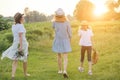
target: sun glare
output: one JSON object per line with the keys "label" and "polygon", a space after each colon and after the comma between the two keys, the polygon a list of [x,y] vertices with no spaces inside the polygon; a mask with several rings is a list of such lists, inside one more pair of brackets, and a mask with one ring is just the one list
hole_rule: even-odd
{"label": "sun glare", "polygon": [[[53,1],[49,0],[36,0],[38,1],[31,0],[12,0],[12,2],[10,0],[0,0],[0,3],[2,3],[0,6],[0,14],[4,15],[5,16],[13,16],[15,12],[23,12],[25,7],[29,7],[31,11],[32,10],[35,10],[46,14],[49,15],[53,14],[56,9],[60,7],[64,9],[65,13],[68,14],[73,15],[74,9],[76,5],[79,1],[80,0],[70,0],[72,1],[67,0],[57,0]],[[106,0],[90,0],[96,7],[95,12],[94,10],[94,15],[96,16],[100,16],[107,11],[107,9],[104,3],[105,3]],[[11,6],[12,3],[13,2],[17,3],[15,4],[14,5],[14,6]],[[20,4],[18,4],[22,1],[22,5]],[[15,5],[17,7],[14,7]],[[67,7],[66,5],[67,2]],[[62,2],[64,1],[64,3]],[[10,9],[10,11],[8,10]],[[7,2],[9,3],[6,3]],[[8,12],[9,11],[9,14]]]}
{"label": "sun glare", "polygon": [[105,3],[105,0],[97,1],[92,0],[92,1],[95,5],[95,11],[94,12],[95,16],[100,16],[106,12],[108,11],[108,10],[104,3]]}
{"label": "sun glare", "polygon": [[94,14],[97,16],[100,16],[106,12],[107,12],[107,8],[104,6],[96,6],[96,10],[95,8]]}

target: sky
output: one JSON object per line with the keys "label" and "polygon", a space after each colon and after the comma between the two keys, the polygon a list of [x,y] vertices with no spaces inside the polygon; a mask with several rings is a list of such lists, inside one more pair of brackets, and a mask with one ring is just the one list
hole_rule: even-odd
{"label": "sky", "polygon": [[[81,0],[0,0],[0,14],[2,14],[4,16],[13,16],[16,12],[20,12],[22,13],[24,12],[24,8],[27,7],[29,7],[30,11],[36,10],[40,12],[41,13],[46,13],[44,14],[49,15],[54,14],[54,13],[58,8],[62,8],[65,12],[67,14],[73,15],[73,12],[76,6],[76,4]],[[98,5],[99,3],[103,4],[105,1],[106,0],[91,0],[92,2]]]}

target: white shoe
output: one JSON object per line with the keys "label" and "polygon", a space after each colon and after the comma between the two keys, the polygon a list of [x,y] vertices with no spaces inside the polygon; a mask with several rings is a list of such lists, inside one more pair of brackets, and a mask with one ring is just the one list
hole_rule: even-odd
{"label": "white shoe", "polygon": [[88,74],[91,75],[93,74],[92,71],[88,71]]}
{"label": "white shoe", "polygon": [[67,74],[67,71],[62,72],[66,74]]}
{"label": "white shoe", "polygon": [[84,72],[84,68],[80,67],[78,67],[78,69],[80,72]]}
{"label": "white shoe", "polygon": [[30,77],[30,74],[25,74],[26,77]]}
{"label": "white shoe", "polygon": [[62,71],[58,71],[58,74],[62,74],[63,72]]}

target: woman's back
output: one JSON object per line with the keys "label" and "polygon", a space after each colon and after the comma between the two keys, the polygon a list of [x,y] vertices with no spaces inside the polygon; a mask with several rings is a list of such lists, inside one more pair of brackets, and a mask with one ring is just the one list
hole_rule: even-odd
{"label": "woman's back", "polygon": [[71,34],[72,34],[70,29],[70,25],[69,22],[65,21],[66,22],[53,22],[53,27],[55,30],[55,38],[58,39],[69,39],[70,36],[71,38]]}

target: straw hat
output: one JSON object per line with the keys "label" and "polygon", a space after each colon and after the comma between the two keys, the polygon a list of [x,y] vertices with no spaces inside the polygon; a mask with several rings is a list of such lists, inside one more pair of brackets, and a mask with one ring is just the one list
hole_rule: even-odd
{"label": "straw hat", "polygon": [[88,25],[89,25],[88,21],[85,21],[85,20],[81,22],[81,26]]}
{"label": "straw hat", "polygon": [[65,16],[65,12],[62,10],[64,9],[58,8],[55,12],[54,20],[53,21],[59,22],[63,22],[67,21],[66,17]]}
{"label": "straw hat", "polygon": [[55,10],[55,15],[58,16],[64,16],[65,14],[66,13],[62,10],[64,9],[58,8],[56,12]]}

